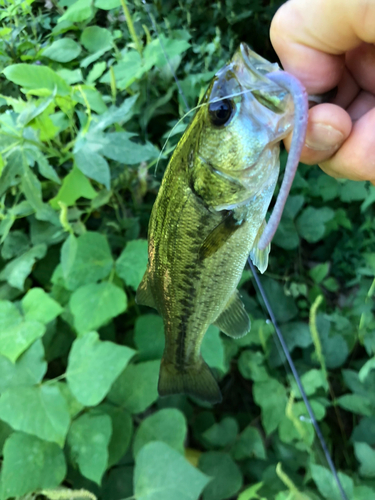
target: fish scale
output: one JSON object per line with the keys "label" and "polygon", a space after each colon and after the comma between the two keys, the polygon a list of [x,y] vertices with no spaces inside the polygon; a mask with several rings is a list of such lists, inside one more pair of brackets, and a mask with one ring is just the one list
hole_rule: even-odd
{"label": "fish scale", "polygon": [[[200,354],[201,344],[209,324],[215,324],[226,334],[236,338],[246,334],[250,328],[250,321],[237,291],[237,287],[249,254],[262,272],[267,268],[269,246],[260,251],[255,248],[265,226],[265,218],[277,180],[279,171],[279,142],[291,130],[294,114],[292,97],[264,75],[276,67],[254,54],[257,65],[262,69],[254,69],[248,58],[249,54],[242,45],[229,63],[217,73],[210,85],[194,118],[176,148],[165,173],[151,216],[149,226],[149,258],[147,270],[137,292],[137,302],[157,309],[163,319],[166,340],[158,384],[159,394],[166,395],[184,392],[211,403],[220,402],[221,394],[214,376]],[[254,91],[262,87],[261,100]],[[229,100],[224,96],[234,92],[236,96]],[[267,84],[271,98],[267,104]]]}

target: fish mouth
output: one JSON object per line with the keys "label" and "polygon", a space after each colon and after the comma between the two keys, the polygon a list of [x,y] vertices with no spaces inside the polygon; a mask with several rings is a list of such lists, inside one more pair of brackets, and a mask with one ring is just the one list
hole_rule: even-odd
{"label": "fish mouth", "polygon": [[212,172],[216,174],[221,176],[227,180],[240,186],[243,187],[243,184],[241,180],[240,175],[249,171],[256,165],[257,161],[253,162],[252,164],[240,169],[236,170],[229,170],[218,167],[214,165],[210,162],[198,154],[200,160],[207,165]]}
{"label": "fish mouth", "polygon": [[275,63],[271,63],[250,49],[250,48],[246,43],[242,42],[239,47],[238,52],[247,70],[248,70],[255,76],[264,82],[270,83],[270,80],[266,76],[267,73],[275,72],[280,70],[279,64]]}

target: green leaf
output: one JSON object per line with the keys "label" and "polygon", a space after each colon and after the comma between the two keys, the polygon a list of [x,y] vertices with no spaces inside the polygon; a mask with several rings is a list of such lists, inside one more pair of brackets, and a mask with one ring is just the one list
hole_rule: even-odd
{"label": "green leaf", "polygon": [[141,413],[153,403],[155,402],[158,397],[157,387],[160,364],[160,360],[155,361],[149,361],[136,364],[130,364],[120,375],[113,385],[108,395],[110,401],[125,408],[132,413]]}
{"label": "green leaf", "polygon": [[90,182],[87,178],[78,168],[74,167],[68,175],[64,177],[62,185],[56,196],[49,201],[53,209],[60,210],[59,201],[60,201],[69,207],[75,204],[76,200],[80,198],[93,199],[97,196],[97,192],[93,188]]}
{"label": "green leaf", "polygon": [[258,351],[256,352],[248,350],[244,350],[241,354],[238,361],[238,367],[241,374],[244,378],[259,382],[268,380],[269,376],[266,369],[264,365],[264,355]]}
{"label": "green leaf", "polygon": [[74,290],[83,285],[95,282],[108,276],[113,266],[113,260],[108,242],[106,236],[99,233],[87,232],[77,238],[71,235],[64,243],[61,250],[61,262],[64,279],[69,290]]}
{"label": "green leaf", "polygon": [[318,284],[322,282],[325,277],[327,276],[329,269],[329,263],[325,263],[317,265],[310,270],[309,273],[314,282]]}
{"label": "green leaf", "polygon": [[201,353],[203,358],[210,367],[220,369],[224,374],[227,370],[225,360],[225,355],[224,346],[220,335],[220,331],[216,326],[210,325],[207,330],[203,339],[201,346]]}
{"label": "green leaf", "polygon": [[262,408],[262,422],[267,435],[273,432],[277,427],[285,415],[285,410],[287,401],[286,390],[284,386],[275,379],[269,378],[267,381],[255,382],[253,388],[254,401]]}
{"label": "green leaf", "polygon": [[296,222],[297,229],[301,237],[310,243],[315,243],[320,240],[321,240],[325,233],[326,227],[326,223],[333,219],[335,214],[333,210],[327,207],[317,209],[313,207],[309,206],[302,213],[298,218]]}
{"label": "green leaf", "polygon": [[122,278],[126,284],[136,290],[140,283],[146,270],[148,255],[148,247],[147,240],[138,239],[128,242],[125,248],[116,262],[116,273]]}
{"label": "green leaf", "polygon": [[60,179],[57,174],[55,170],[49,163],[47,159],[44,155],[39,149],[35,149],[34,151],[33,149],[33,155],[35,159],[38,164],[39,171],[41,175],[50,180],[59,184],[61,183]]}
{"label": "green leaf", "polygon": [[34,436],[15,431],[7,440],[4,447],[4,459],[2,467],[1,484],[1,488],[2,498],[6,499],[10,497],[20,497],[39,490],[47,488],[56,488],[64,479],[66,472],[66,466],[63,451],[54,443],[44,441]]}
{"label": "green leaf", "polygon": [[124,291],[110,282],[104,282],[97,284],[94,283],[82,286],[73,292],[69,302],[69,306],[74,318],[74,325],[79,335],[88,331],[95,330],[104,325],[111,319],[117,316],[126,310],[127,302],[127,298]]}
{"label": "green leaf", "polygon": [[[45,326],[39,322],[33,321],[24,321],[15,323],[11,326],[0,330],[0,353],[10,359],[14,363],[21,354],[37,339],[43,336],[45,332]],[[3,310],[3,303],[0,303],[0,315]]]}
{"label": "green leaf", "polygon": [[359,423],[354,429],[351,439],[358,442],[365,442],[372,446],[375,446],[375,416],[365,417],[361,419]]}
{"label": "green leaf", "polygon": [[139,352],[139,361],[145,361],[157,359],[161,359],[163,354],[165,342],[163,322],[162,318],[154,314],[139,316],[135,321],[134,338],[134,342]]}
{"label": "green leaf", "polygon": [[[1,420],[0,421],[0,452],[2,456],[3,454],[3,450],[5,442],[10,435],[14,432],[12,428],[6,423]],[[2,498],[1,495],[1,476],[0,479],[0,498]]]}
{"label": "green leaf", "polygon": [[352,413],[367,416],[371,416],[373,413],[373,406],[368,398],[362,396],[357,394],[347,394],[340,397],[336,400],[338,405],[342,408],[346,409]]}
{"label": "green leaf", "polygon": [[9,389],[0,396],[0,418],[17,430],[32,434],[47,441],[55,442],[61,447],[63,446],[70,422],[70,418],[67,406],[65,400],[56,386],[50,385],[41,385],[30,387],[21,386]]}
{"label": "green leaf", "polygon": [[[292,406],[291,410],[292,418],[289,415],[284,417],[279,426],[279,437],[284,443],[291,444],[302,440],[305,446],[307,445],[311,447],[315,438],[315,432],[310,420],[310,418],[305,405],[303,402],[295,402]],[[310,399],[310,403],[312,407],[316,420],[319,421],[323,419],[325,415],[325,407],[318,401]]]}
{"label": "green leaf", "polygon": [[[117,88],[123,90],[130,86],[133,82],[142,77],[142,75],[150,69],[150,66],[145,66],[139,53],[135,50],[128,50],[123,56],[120,61],[112,66],[114,72]],[[111,74],[109,70],[100,80],[101,83],[111,83]]]}
{"label": "green leaf", "polygon": [[243,430],[232,449],[231,454],[235,460],[243,460],[247,458],[256,458],[266,460],[266,451],[263,440],[260,433],[258,429],[250,425]]}
{"label": "green leaf", "polygon": [[368,500],[372,498],[375,498],[375,491],[374,489],[367,486],[355,486],[354,489],[354,495],[353,500]]}
{"label": "green leaf", "polygon": [[356,456],[360,464],[359,472],[362,477],[371,478],[375,478],[375,450],[371,448],[368,444],[363,442],[361,443],[355,442],[354,447]]}
{"label": "green leaf", "polygon": [[74,70],[70,70],[65,68],[62,68],[57,71],[57,74],[63,78],[69,85],[72,85],[79,82],[83,82],[83,77],[82,72],[80,68],[78,68]]}
{"label": "green leaf", "polygon": [[130,465],[121,466],[110,469],[104,478],[101,490],[101,497],[106,500],[125,500],[133,497],[133,479],[134,467]]}
{"label": "green leaf", "polygon": [[232,459],[229,454],[218,452],[209,452],[201,455],[199,459],[199,468],[208,476],[214,478],[206,487],[203,493],[203,500],[224,500],[232,497],[239,491],[242,486],[242,475],[238,467]]}
{"label": "green leaf", "polygon": [[264,484],[263,482],[260,482],[253,485],[245,490],[238,496],[237,500],[249,500],[258,499],[260,498],[257,492],[262,488]]}
{"label": "green leaf", "polygon": [[30,246],[30,243],[27,235],[20,231],[12,231],[6,238],[2,246],[1,251],[1,256],[4,260],[8,260],[14,257],[17,257],[27,251]]}
{"label": "green leaf", "polygon": [[72,419],[81,412],[84,408],[84,406],[80,403],[77,400],[72,393],[67,383],[65,382],[60,381],[58,384],[59,389],[65,400],[67,404],[69,413]]}
{"label": "green leaf", "polygon": [[8,358],[0,355],[0,393],[4,392],[6,389],[23,385],[33,385],[39,383],[42,379],[47,370],[47,364],[44,359],[44,350],[42,341],[38,339],[21,355],[15,363],[11,362]]}
{"label": "green leaf", "polygon": [[74,465],[77,464],[82,475],[95,482],[100,485],[102,477],[107,467],[108,459],[108,447],[112,432],[111,418],[107,415],[103,414],[98,414],[96,410],[91,410],[73,421],[68,433],[67,442],[70,460]]}
{"label": "green leaf", "polygon": [[16,64],[6,67],[3,72],[8,80],[12,81],[13,83],[17,84],[30,91],[37,89],[48,89],[51,93],[56,91],[57,95],[64,96],[70,93],[70,87],[60,76],[49,67],[20,63],[22,64]]}
{"label": "green leaf", "polygon": [[120,346],[108,341],[100,341],[97,332],[89,332],[74,341],[69,356],[68,365],[66,376],[68,384],[73,394],[79,402],[87,406],[95,406],[105,397],[114,381],[115,381],[134,354],[133,350],[125,346]]}
{"label": "green leaf", "polygon": [[340,197],[341,201],[349,203],[353,201],[359,201],[364,200],[368,196],[368,192],[365,181],[354,181],[346,180],[344,185],[343,185],[341,190]]}
{"label": "green leaf", "polygon": [[284,208],[283,215],[282,217],[287,219],[294,220],[294,219],[297,215],[304,204],[305,200],[304,196],[300,195],[289,195]]}
{"label": "green leaf", "polygon": [[6,280],[12,286],[21,290],[23,290],[25,281],[27,277],[31,273],[33,266],[37,260],[41,259],[46,256],[47,247],[44,243],[33,247],[7,264],[0,274],[0,280]]}
{"label": "green leaf", "polygon": [[158,149],[151,143],[141,144],[132,141],[129,139],[135,135],[133,133],[123,132],[106,133],[106,143],[101,152],[106,157],[115,161],[129,165],[134,165],[154,159],[158,158],[160,153]]}
{"label": "green leaf", "polygon": [[215,424],[202,433],[202,437],[206,443],[213,447],[218,448],[224,448],[233,444],[237,436],[239,430],[237,421],[231,417],[225,417],[220,422]]}
{"label": "green leaf", "polygon": [[99,411],[104,412],[111,418],[112,426],[112,430],[111,439],[108,448],[108,468],[109,468],[118,463],[120,459],[124,456],[129,447],[132,438],[133,430],[133,421],[130,413],[123,409],[106,403],[105,403],[97,407]]}
{"label": "green leaf", "polygon": [[178,452],[162,442],[152,442],[145,445],[137,455],[134,476],[134,489],[136,500],[198,500],[203,489],[210,480],[209,478],[194,467]]}
{"label": "green leaf", "polygon": [[112,35],[110,31],[104,28],[97,26],[89,26],[84,29],[81,36],[80,40],[82,44],[89,52],[94,53],[98,51],[111,49],[112,45]]}
{"label": "green leaf", "polygon": [[44,290],[40,288],[32,288],[27,293],[22,300],[22,306],[26,321],[27,320],[34,320],[46,324],[56,318],[64,310],[56,301],[46,294]]}
{"label": "green leaf", "polygon": [[45,204],[42,200],[42,193],[41,184],[35,175],[30,171],[32,170],[28,169],[24,173],[22,177],[21,186],[27,200],[36,213],[36,217],[40,220],[49,221],[59,225],[57,214],[53,211],[49,205]]}
{"label": "green leaf", "polygon": [[86,81],[89,85],[90,84],[94,82],[102,75],[106,68],[106,64],[104,60],[99,62],[95,63],[88,75]]}
{"label": "green leaf", "polygon": [[148,443],[154,441],[162,441],[183,455],[184,451],[184,442],[186,438],[187,431],[187,427],[184,415],[177,409],[168,408],[160,410],[152,415],[143,420],[137,430],[133,444],[133,455],[136,458],[141,449]]}
{"label": "green leaf", "polygon": [[121,0],[95,0],[94,5],[99,8],[105,10],[110,10],[117,7],[121,5]]}
{"label": "green leaf", "polygon": [[[311,369],[303,374],[301,377],[302,384],[307,396],[311,396],[315,394],[318,388],[322,388],[327,392],[329,388],[328,383],[322,370],[315,369]],[[302,396],[296,383],[293,377],[291,384],[292,390],[296,398],[301,398]]]}
{"label": "green leaf", "polygon": [[80,55],[81,49],[80,45],[71,38],[62,38],[54,42],[49,46],[43,50],[42,55],[54,61],[64,63],[69,62],[75,59]]}
{"label": "green leaf", "polygon": [[87,141],[86,144],[74,152],[75,163],[79,170],[88,177],[104,185],[109,191],[110,187],[110,170],[107,161],[99,154],[93,150],[93,146]]}
{"label": "green leaf", "polygon": [[361,382],[365,382],[366,379],[372,370],[375,369],[375,357],[368,359],[365,363],[361,368],[358,374],[358,377]]}
{"label": "green leaf", "polygon": [[[158,67],[164,66],[167,62],[165,55],[170,59],[181,54],[187,50],[191,45],[185,40],[180,40],[168,38],[161,34],[158,38],[147,44],[143,54],[146,64],[150,67],[154,65]],[[160,45],[163,44],[163,47]]]}
{"label": "green leaf", "polygon": [[338,368],[344,363],[347,358],[349,354],[348,345],[343,336],[339,334],[329,335],[331,336],[326,335],[321,337],[322,348],[325,361],[326,361],[326,366],[330,369]]}
{"label": "green leaf", "polygon": [[23,321],[20,313],[15,305],[3,299],[0,303],[0,354],[7,357],[14,363],[16,360],[35,340],[43,335],[45,331],[44,325],[35,321]]}
{"label": "green leaf", "polygon": [[[101,93],[98,90],[91,86],[85,85],[80,85],[79,88],[74,89],[72,97],[84,106],[87,107],[88,103],[89,108],[99,114],[103,113],[107,111],[107,107]],[[81,134],[76,142],[76,146],[75,151],[76,152],[82,148],[86,151],[87,150],[95,152],[97,147],[95,140],[86,142],[86,138],[83,138]],[[103,174],[102,169],[99,175]]]}
{"label": "green leaf", "polygon": [[104,130],[114,123],[123,124],[130,120],[136,111],[135,104],[139,96],[136,94],[124,100],[124,102],[118,107],[113,106],[105,112],[99,116],[93,116],[89,131],[94,134],[95,134]]}
{"label": "green leaf", "polygon": [[[341,495],[336,482],[332,474],[329,470],[322,466],[314,464],[310,464],[311,473],[314,481],[317,486],[319,491],[326,500],[343,500]],[[341,483],[346,494],[349,499],[353,497],[353,480],[348,476],[340,472],[338,474]]]}
{"label": "green leaf", "polygon": [[59,18],[57,22],[60,23],[64,21],[69,21],[78,23],[84,21],[92,16],[92,0],[75,0],[68,8],[64,14]]}
{"label": "green leaf", "polygon": [[325,201],[329,201],[335,198],[339,195],[340,189],[340,184],[338,180],[326,174],[321,174],[318,178],[316,185],[316,195],[314,192],[314,196],[319,196]]}
{"label": "green leaf", "polygon": [[278,246],[286,250],[292,250],[298,247],[300,239],[299,238],[296,227],[295,222],[291,219],[286,218],[281,220],[274,237],[273,242]]}
{"label": "green leaf", "polygon": [[[291,296],[287,296],[282,286],[276,281],[272,279],[268,278],[263,278],[263,284],[264,288],[268,297],[272,297],[273,303],[272,301],[273,310],[277,320],[283,323],[291,320],[298,314],[298,310],[295,304],[294,300]],[[261,300],[262,304],[264,302]]]}

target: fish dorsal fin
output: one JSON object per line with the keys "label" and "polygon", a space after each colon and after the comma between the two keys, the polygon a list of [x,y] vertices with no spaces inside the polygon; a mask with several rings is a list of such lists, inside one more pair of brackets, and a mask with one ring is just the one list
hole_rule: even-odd
{"label": "fish dorsal fin", "polygon": [[148,271],[146,271],[142,280],[137,290],[135,300],[138,305],[144,305],[152,308],[157,309],[152,293],[150,289],[148,278]]}
{"label": "fish dorsal fin", "polygon": [[250,320],[237,290],[235,290],[222,312],[215,322],[214,325],[218,327],[222,332],[231,337],[235,338],[239,338],[247,334],[250,330]]}
{"label": "fish dorsal fin", "polygon": [[251,251],[249,255],[253,263],[259,270],[263,275],[268,266],[268,257],[270,252],[271,244],[268,244],[266,248],[261,251],[258,247],[259,240],[266,226],[266,223],[264,219],[258,232]]}
{"label": "fish dorsal fin", "polygon": [[206,238],[202,244],[199,251],[199,258],[203,260],[215,254],[229,239],[232,235],[241,225],[233,217],[231,213],[217,226],[213,230]]}

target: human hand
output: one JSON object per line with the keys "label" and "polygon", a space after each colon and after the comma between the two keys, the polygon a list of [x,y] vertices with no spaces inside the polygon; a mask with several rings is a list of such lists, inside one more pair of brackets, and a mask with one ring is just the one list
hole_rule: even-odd
{"label": "human hand", "polygon": [[[305,86],[309,94],[323,93],[338,85],[338,92],[332,103],[319,104],[310,109],[306,140],[301,157],[301,161],[308,164],[318,164],[328,174],[335,177],[342,177],[354,180],[369,180],[375,185],[375,1],[369,0],[288,0],[276,13],[271,25],[271,40],[285,70],[296,76]],[[289,148],[291,136],[285,140],[286,147]]]}

